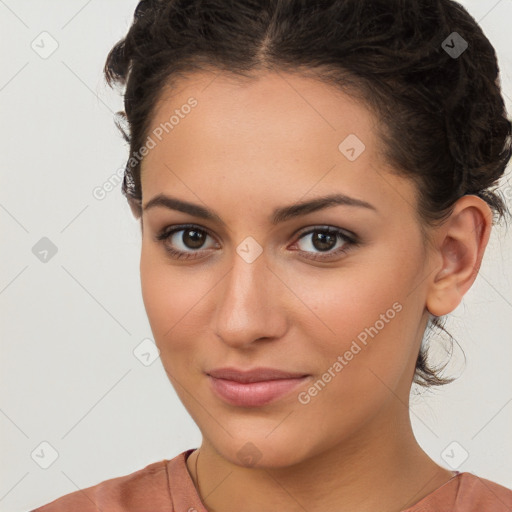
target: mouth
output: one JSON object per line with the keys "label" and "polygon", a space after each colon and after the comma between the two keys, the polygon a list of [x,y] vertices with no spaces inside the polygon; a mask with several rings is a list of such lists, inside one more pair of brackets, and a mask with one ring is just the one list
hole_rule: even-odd
{"label": "mouth", "polygon": [[225,369],[212,370],[207,373],[212,391],[221,399],[231,405],[242,407],[256,407],[268,404],[287,395],[294,389],[302,384],[311,377],[310,375],[267,368],[258,368],[248,371],[244,371],[232,368],[223,368]]}

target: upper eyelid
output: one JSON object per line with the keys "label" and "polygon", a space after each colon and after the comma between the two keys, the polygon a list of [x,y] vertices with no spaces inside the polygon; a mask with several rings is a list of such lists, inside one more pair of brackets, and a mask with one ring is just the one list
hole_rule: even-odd
{"label": "upper eyelid", "polygon": [[301,236],[306,234],[310,234],[315,231],[322,231],[322,230],[335,232],[354,240],[358,239],[357,235],[351,231],[344,228],[337,227],[329,225],[312,225],[305,228],[301,228],[299,231],[295,232],[294,236]]}

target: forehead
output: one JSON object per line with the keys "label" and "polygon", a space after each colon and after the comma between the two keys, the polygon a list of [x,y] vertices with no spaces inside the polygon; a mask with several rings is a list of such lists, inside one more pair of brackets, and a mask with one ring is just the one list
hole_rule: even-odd
{"label": "forehead", "polygon": [[[366,140],[366,145],[372,152],[376,145],[376,118],[365,106],[340,90],[317,79],[296,73],[274,72],[261,73],[250,78],[214,71],[191,74],[177,80],[172,86],[164,89],[153,112],[152,130],[167,123],[175,110],[182,110],[178,124],[173,124],[172,135],[189,134],[187,128],[192,128],[198,140],[205,136],[216,139],[224,145],[229,144],[230,136],[236,136],[238,145],[244,142],[251,146],[258,142],[269,144],[273,142],[281,147],[292,145],[296,151],[310,151],[314,147],[320,152],[332,147],[332,142],[353,133]],[[192,97],[197,104],[191,110],[186,106]]]}
{"label": "forehead", "polygon": [[287,191],[289,198],[296,200],[309,190],[323,194],[335,187],[355,197],[378,197],[381,202],[387,199],[391,202],[413,190],[400,190],[396,187],[412,188],[404,180],[388,173],[379,151],[380,143],[377,133],[377,119],[363,104],[336,88],[311,77],[281,72],[262,73],[255,79],[240,78],[220,72],[193,73],[175,82],[172,88],[164,89],[156,106],[148,134],[157,143],[144,158],[142,165],[142,181],[145,199],[166,189],[171,190],[185,183],[191,191],[204,193],[230,180],[256,195],[260,190],[266,197],[275,196],[275,203],[282,203],[283,192]]}

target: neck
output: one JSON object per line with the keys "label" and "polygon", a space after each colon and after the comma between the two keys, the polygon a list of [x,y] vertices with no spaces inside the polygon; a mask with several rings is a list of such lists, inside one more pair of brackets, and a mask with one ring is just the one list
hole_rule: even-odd
{"label": "neck", "polygon": [[391,511],[404,510],[416,503],[452,478],[454,474],[433,462],[419,445],[414,436],[407,409],[399,402],[399,408],[404,409],[407,414],[399,423],[393,415],[376,421],[335,445],[319,450],[309,458],[291,466],[253,468],[240,466],[221,456],[205,438],[199,450],[201,457],[197,459],[197,450],[187,458],[187,466],[198,489],[198,483],[195,468],[196,461],[201,499],[209,512],[260,512],[266,510],[282,509],[288,512],[332,512],[342,510],[357,512]]}

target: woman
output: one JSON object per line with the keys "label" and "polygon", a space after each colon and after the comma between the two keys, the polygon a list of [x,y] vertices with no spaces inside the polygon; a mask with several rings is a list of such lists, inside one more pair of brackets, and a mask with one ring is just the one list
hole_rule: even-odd
{"label": "woman", "polygon": [[42,512],[73,510],[215,512],[284,510],[289,511],[511,511],[512,490],[468,472],[451,471],[435,463],[416,442],[408,415],[409,394],[413,381],[427,387],[449,383],[429,362],[422,341],[426,329],[456,308],[476,278],[495,218],[506,214],[506,206],[493,190],[511,157],[511,125],[503,106],[495,51],[475,21],[459,4],[450,0],[281,0],[269,1],[164,0],[139,2],[129,34],[111,50],[104,69],[108,83],[125,85],[126,136],[131,149],[122,189],[141,225],[142,245],[140,268],[144,303],[165,370],[180,399],[202,432],[202,445],[137,471],[70,494],[36,510]]}

